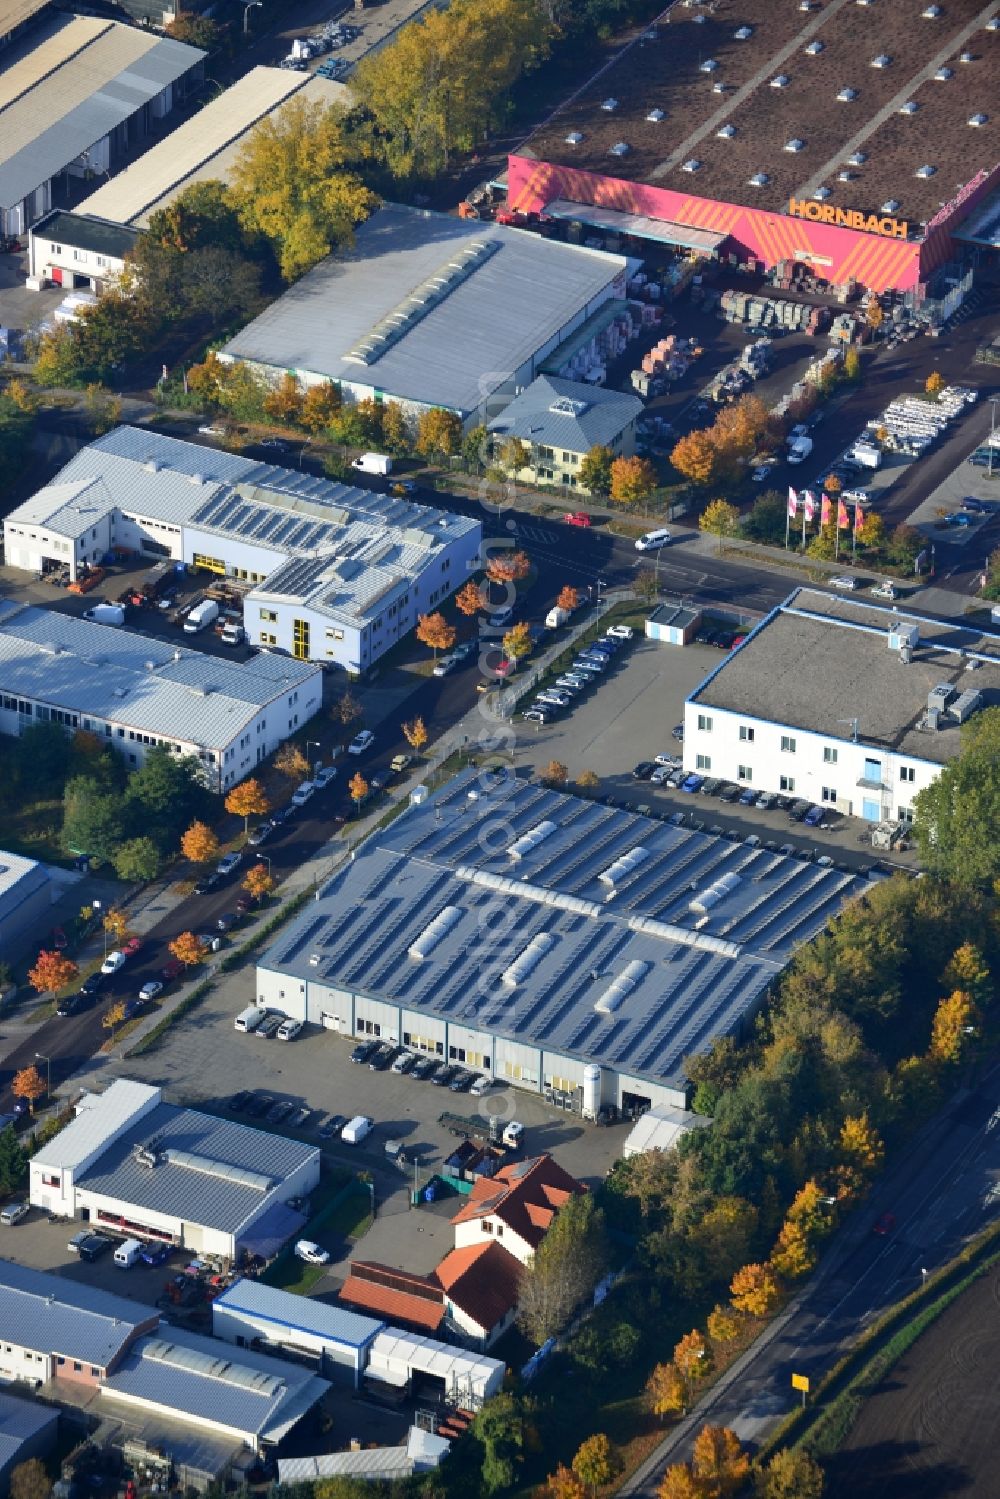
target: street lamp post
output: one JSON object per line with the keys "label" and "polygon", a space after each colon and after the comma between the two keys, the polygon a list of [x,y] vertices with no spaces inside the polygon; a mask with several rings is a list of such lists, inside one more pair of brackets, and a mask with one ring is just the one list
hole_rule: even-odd
{"label": "street lamp post", "polygon": [[51,1058],[41,1053],[35,1053],[36,1060],[43,1060],[46,1064],[47,1071],[46,1078],[46,1091],[47,1101],[51,1102]]}
{"label": "street lamp post", "polygon": [[1000,397],[994,396],[990,396],[991,414],[991,420],[988,461],[988,475],[992,479],[994,445],[996,426],[996,414],[998,401]]}
{"label": "street lamp post", "polygon": [[[320,741],[308,740],[306,742],[306,750],[308,756],[308,749],[313,746],[320,752],[322,747]],[[319,768],[322,762],[319,759],[315,764],[314,769]]]}
{"label": "street lamp post", "polygon": [[248,19],[250,10],[254,8],[263,8],[263,0],[247,0],[244,4],[243,31],[244,37],[248,31]]}

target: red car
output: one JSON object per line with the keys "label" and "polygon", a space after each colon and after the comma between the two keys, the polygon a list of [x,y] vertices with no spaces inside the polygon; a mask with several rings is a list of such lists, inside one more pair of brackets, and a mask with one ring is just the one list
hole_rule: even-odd
{"label": "red car", "polygon": [[53,947],[56,951],[61,951],[65,950],[68,944],[66,935],[62,927],[57,926],[52,929],[51,935],[51,939]]}
{"label": "red car", "polygon": [[566,524],[586,528],[590,527],[592,523],[589,515],[584,512],[573,512],[564,514],[563,519]]}
{"label": "red car", "polygon": [[173,958],[162,968],[161,972],[163,979],[168,982],[177,978],[184,970],[184,965],[179,959]]}
{"label": "red car", "polygon": [[896,1225],[896,1219],[894,1214],[887,1211],[881,1215],[874,1225],[873,1230],[874,1233],[881,1236],[888,1236],[894,1229]]}
{"label": "red car", "polygon": [[142,939],[133,936],[124,943],[121,949],[122,953],[127,957],[133,956],[140,951],[143,945]]}

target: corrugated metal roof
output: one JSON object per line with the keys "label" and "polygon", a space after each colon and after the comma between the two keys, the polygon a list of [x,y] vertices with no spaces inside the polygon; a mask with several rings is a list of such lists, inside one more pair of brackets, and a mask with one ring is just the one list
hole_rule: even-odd
{"label": "corrugated metal roof", "polygon": [[[356,230],[353,251],[324,259],[224,347],[222,354],[284,371],[290,369],[336,380],[376,386],[384,395],[471,413],[583,309],[592,310],[624,273],[624,259],[490,223],[475,223],[398,204],[387,204]],[[455,258],[478,244],[500,247],[454,286],[373,364],[364,365],[346,357],[413,289],[447,273]]]}
{"label": "corrugated metal roof", "polygon": [[371,1448],[324,1454],[315,1457],[281,1458],[278,1462],[278,1475],[280,1484],[305,1482],[335,1476],[351,1476],[374,1480],[391,1480],[410,1476],[414,1470],[414,1462],[405,1446]]}
{"label": "corrugated metal roof", "polygon": [[[77,1179],[77,1189],[234,1235],[277,1199],[282,1182],[311,1159],[319,1160],[319,1149],[286,1138],[189,1109],[161,1103],[121,1136]],[[133,1157],[133,1147],[156,1139],[160,1158],[153,1168],[143,1166]],[[270,1181],[270,1187],[240,1177],[245,1171]],[[173,1153],[179,1152],[201,1160],[191,1163]]]}
{"label": "corrugated metal roof", "polygon": [[370,1348],[370,1363],[377,1378],[378,1367],[397,1371],[404,1368],[410,1373],[418,1372],[435,1376],[445,1381],[447,1396],[455,1386],[491,1390],[502,1382],[505,1367],[503,1363],[480,1353],[462,1349],[416,1334],[397,1329],[387,1329],[376,1336]]}
{"label": "corrugated metal roof", "polygon": [[385,1326],[383,1322],[304,1296],[296,1295],[265,1285],[259,1281],[239,1279],[213,1303],[213,1315],[216,1310],[272,1322],[278,1329],[302,1332],[331,1344],[340,1344],[356,1349],[363,1347]]}
{"label": "corrugated metal roof", "polygon": [[17,1459],[23,1444],[31,1440],[50,1427],[54,1428],[59,1420],[59,1410],[53,1407],[11,1397],[5,1391],[0,1391],[0,1474],[4,1474]]}
{"label": "corrugated metal roof", "polygon": [[264,707],[314,675],[318,669],[314,664],[261,654],[243,664],[171,646],[160,641],[37,607],[20,608],[0,603],[0,678],[4,691],[88,717],[107,720],[131,730],[215,750],[227,747]]}
{"label": "corrugated metal roof", "polygon": [[47,4],[49,0],[0,0],[0,38],[9,34],[39,11]]}
{"label": "corrugated metal roof", "polygon": [[[679,1088],[685,1080],[683,1061],[735,1027],[753,1008],[798,944],[814,936],[847,900],[868,887],[862,877],[543,788],[507,774],[491,782],[476,774],[458,777],[439,793],[363,843],[303,916],[291,924],[260,960],[261,969],[389,1000],[413,1010]],[[508,916],[503,979],[488,999],[469,992],[467,953],[478,950],[483,924],[500,899]],[[411,956],[413,943],[446,905],[461,914],[422,962]],[[544,822],[552,825],[545,836],[511,860],[508,847]],[[722,886],[707,914],[697,894]],[[517,966],[530,946],[531,964]]]}
{"label": "corrugated metal roof", "polygon": [[[108,29],[112,23],[108,20],[89,17],[69,17],[62,15],[51,19],[44,26],[33,29],[30,35],[17,40],[3,55],[0,70],[0,111],[6,107]],[[0,34],[4,24],[0,19]]]}
{"label": "corrugated metal roof", "polygon": [[0,1333],[6,1342],[49,1354],[57,1354],[104,1369],[131,1338],[137,1328],[157,1315],[154,1309],[58,1276],[5,1260],[0,1262]]}
{"label": "corrugated metal roof", "polygon": [[0,849],[0,917],[3,913],[3,903],[9,897],[15,896],[19,903],[32,888],[48,879],[45,869],[38,862],[10,852]]}
{"label": "corrugated metal roof", "polygon": [[281,108],[294,93],[314,103],[350,105],[350,94],[346,86],[335,81],[282,69],[259,66],[215,98],[198,113],[80,205],[80,209],[140,228],[147,228],[151,215],[167,206],[176,196],[196,182],[210,180],[229,182],[234,163],[248,134],[261,119]]}
{"label": "corrugated metal roof", "polygon": [[128,1079],[117,1079],[102,1094],[88,1093],[78,1102],[76,1117],[32,1157],[33,1165],[44,1169],[60,1170],[75,1167],[90,1156],[97,1147],[114,1136],[141,1109],[161,1098],[161,1089]]}
{"label": "corrugated metal roof", "polygon": [[276,1443],[330,1390],[329,1382],[296,1365],[243,1349],[236,1351],[228,1344],[171,1326],[158,1335],[141,1339],[101,1387],[102,1396],[151,1404],[165,1411],[245,1434],[250,1438]]}
{"label": "corrugated metal roof", "polygon": [[0,110],[0,204],[6,207],[16,204],[135,113],[204,58],[202,50],[118,23],[111,24]]}
{"label": "corrugated metal roof", "polygon": [[519,394],[489,426],[490,431],[504,437],[517,437],[529,444],[542,445],[577,453],[586,453],[594,445],[609,445],[640,416],[644,408],[641,400],[629,394],[544,375],[535,380]]}

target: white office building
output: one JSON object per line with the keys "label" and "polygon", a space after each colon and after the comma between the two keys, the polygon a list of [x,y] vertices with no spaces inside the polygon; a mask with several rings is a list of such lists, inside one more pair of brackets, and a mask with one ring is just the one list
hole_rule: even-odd
{"label": "white office building", "polygon": [[252,585],[245,602],[245,625],[250,643],[282,651],[299,660],[340,666],[354,674],[365,670],[416,626],[417,615],[433,611],[480,566],[481,522],[386,494],[361,489],[136,428],[120,427],[80,451],[53,480],[3,521],[7,565],[36,573],[67,565],[73,580],[82,567],[95,565],[112,547],[182,561],[190,566]]}
{"label": "white office building", "polygon": [[1000,639],[946,622],[802,587],[768,615],[690,696],[685,705],[684,769],[796,798],[871,822],[911,823],[915,798],[959,752],[961,725],[977,710],[1000,703]]}

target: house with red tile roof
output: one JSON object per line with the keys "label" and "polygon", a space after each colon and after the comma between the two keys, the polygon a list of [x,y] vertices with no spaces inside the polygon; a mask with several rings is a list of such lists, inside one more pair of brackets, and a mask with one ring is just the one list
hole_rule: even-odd
{"label": "house with red tile roof", "polygon": [[367,1314],[380,1317],[396,1325],[432,1336],[439,1334],[446,1315],[445,1297],[441,1287],[433,1275],[425,1277],[375,1262],[356,1260],[351,1262],[348,1277],[338,1295],[341,1302]]}
{"label": "house with red tile roof", "polygon": [[469,1196],[453,1219],[456,1250],[496,1242],[523,1265],[529,1262],[548,1229],[557,1211],[575,1194],[585,1191],[585,1187],[555,1162],[549,1154],[505,1164],[492,1178],[478,1178]]}
{"label": "house with red tile roof", "polygon": [[516,1316],[523,1265],[511,1253],[494,1241],[454,1249],[438,1266],[435,1275],[443,1290],[449,1322],[467,1338],[482,1348],[487,1348],[510,1327]]}

